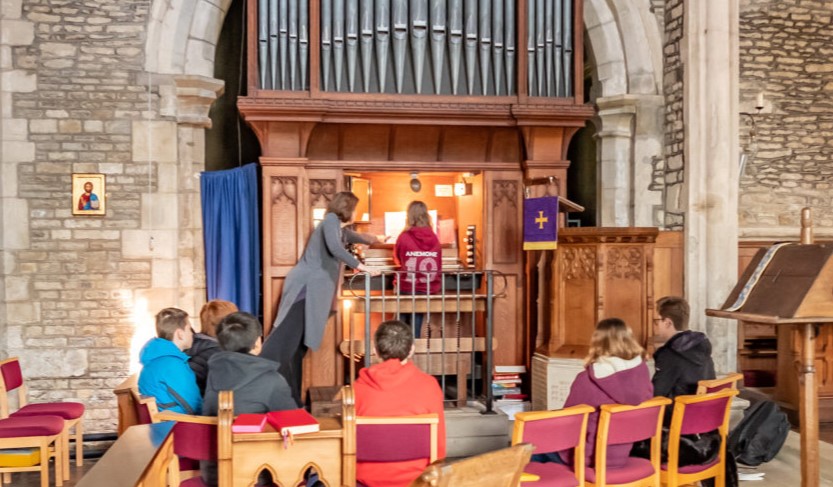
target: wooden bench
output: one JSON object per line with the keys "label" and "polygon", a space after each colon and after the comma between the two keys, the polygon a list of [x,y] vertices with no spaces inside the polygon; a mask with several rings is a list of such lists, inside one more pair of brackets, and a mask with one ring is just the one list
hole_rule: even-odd
{"label": "wooden bench", "polygon": [[118,439],[84,476],[76,487],[132,486],[139,487],[163,487],[167,485],[168,468],[174,458],[172,429],[175,422],[163,422],[152,424],[131,426],[124,431]]}

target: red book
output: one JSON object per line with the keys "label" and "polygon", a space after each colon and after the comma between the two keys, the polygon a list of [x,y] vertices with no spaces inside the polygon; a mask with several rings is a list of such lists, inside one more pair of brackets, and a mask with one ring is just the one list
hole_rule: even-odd
{"label": "red book", "polygon": [[266,414],[239,414],[232,424],[232,433],[255,433],[263,431],[266,423]]}
{"label": "red book", "polygon": [[294,409],[292,410],[266,412],[267,421],[284,437],[307,433],[318,432],[320,428],[318,421],[309,413],[303,409]]}

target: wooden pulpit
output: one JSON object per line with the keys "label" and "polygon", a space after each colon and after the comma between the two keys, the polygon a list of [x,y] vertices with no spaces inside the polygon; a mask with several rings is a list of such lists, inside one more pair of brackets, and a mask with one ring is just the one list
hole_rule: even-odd
{"label": "wooden pulpit", "polygon": [[[801,244],[779,244],[759,251],[749,265],[721,309],[707,309],[706,314],[710,316],[777,325],[779,333],[779,366],[778,387],[780,397],[788,398],[792,391],[797,393],[800,419],[802,487],[819,486],[819,385],[829,383],[833,352],[824,347],[821,357],[815,356],[820,336],[830,336],[833,319],[833,244],[813,244],[809,209],[802,210],[802,233]],[[825,400],[833,400],[833,391],[826,385],[822,395]],[[823,372],[820,382],[816,376],[819,369]],[[790,380],[785,376],[790,372]]]}

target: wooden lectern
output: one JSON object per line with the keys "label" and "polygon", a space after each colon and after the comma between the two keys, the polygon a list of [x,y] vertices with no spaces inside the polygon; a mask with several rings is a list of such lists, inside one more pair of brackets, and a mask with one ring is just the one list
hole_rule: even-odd
{"label": "wooden lectern", "polygon": [[795,327],[800,337],[798,341],[798,375],[802,487],[817,487],[820,481],[819,464],[819,394],[816,373],[816,345],[819,329],[833,323],[833,245],[813,244],[810,210],[806,207],[802,212],[801,244],[780,244],[760,250],[751,262],[721,309],[707,309],[706,314],[710,316],[777,325],[779,329],[783,327]]}

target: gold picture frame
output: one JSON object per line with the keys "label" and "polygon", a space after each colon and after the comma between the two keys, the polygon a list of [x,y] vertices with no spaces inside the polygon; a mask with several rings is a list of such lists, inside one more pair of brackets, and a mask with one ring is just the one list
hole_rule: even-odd
{"label": "gold picture frame", "polygon": [[72,211],[73,215],[106,215],[106,181],[105,174],[95,173],[74,173],[72,176]]}

